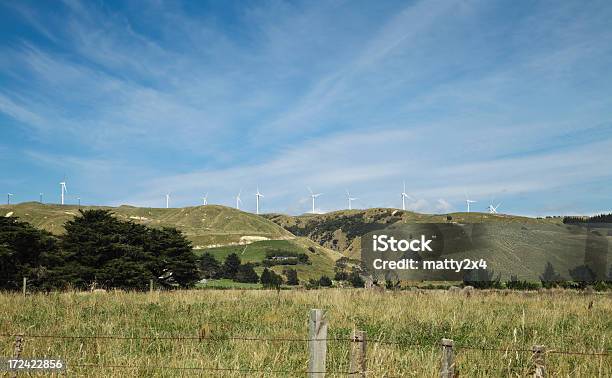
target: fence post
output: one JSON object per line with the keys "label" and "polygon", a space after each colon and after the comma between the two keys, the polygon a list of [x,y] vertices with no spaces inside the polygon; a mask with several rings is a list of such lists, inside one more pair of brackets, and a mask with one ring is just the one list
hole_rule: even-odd
{"label": "fence post", "polygon": [[442,346],[441,366],[440,375],[441,378],[455,378],[455,371],[454,358],[453,347],[454,343],[452,339],[447,339],[443,338],[441,342]]}
{"label": "fence post", "polygon": [[534,367],[533,378],[542,378],[546,377],[545,360],[545,347],[541,345],[534,345],[532,349],[532,355]]}
{"label": "fence post", "polygon": [[23,296],[26,296],[27,284],[27,278],[25,277],[23,277],[22,290]]}
{"label": "fence post", "polygon": [[150,279],[149,292],[152,293],[153,293],[154,289],[153,283],[153,279]]}
{"label": "fence post", "polygon": [[325,377],[326,364],[327,336],[327,320],[324,311],[320,309],[310,309],[309,326],[309,353],[308,376],[310,378],[321,378]]}
{"label": "fence post", "polygon": [[[21,355],[21,353],[23,349],[23,336],[21,335],[17,335],[15,341],[14,348],[13,359],[19,359]],[[15,378],[17,377],[17,373],[15,370],[11,376],[11,378]]]}
{"label": "fence post", "polygon": [[355,331],[352,338],[351,358],[349,372],[352,373],[348,376],[353,377],[358,377],[365,378],[367,369],[366,350],[366,331]]}

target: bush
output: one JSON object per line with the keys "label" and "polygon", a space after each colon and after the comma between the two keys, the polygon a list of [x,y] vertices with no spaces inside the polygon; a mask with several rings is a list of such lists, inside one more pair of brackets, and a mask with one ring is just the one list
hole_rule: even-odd
{"label": "bush", "polygon": [[208,252],[205,252],[200,258],[199,264],[201,276],[203,278],[211,279],[212,278],[219,278],[221,271],[221,266],[214,256]]}
{"label": "bush", "polygon": [[514,290],[537,290],[542,287],[540,283],[538,282],[531,282],[522,280],[518,280],[516,276],[512,276],[510,281],[505,282],[506,288]]}
{"label": "bush", "polygon": [[494,277],[494,272],[486,269],[475,269],[467,272],[464,276],[463,282],[464,286],[471,286],[475,288],[482,289],[496,288],[498,289],[502,288],[500,280],[500,276]]}
{"label": "bush", "polygon": [[260,281],[264,288],[271,289],[269,288],[274,288],[278,289],[282,285],[283,281],[281,276],[276,274],[275,272],[266,268],[265,267],[260,278]]}
{"label": "bush", "polygon": [[241,265],[241,261],[236,253],[231,253],[226,257],[223,265],[221,269],[222,278],[235,279]]}
{"label": "bush", "polygon": [[331,287],[332,285],[332,280],[328,277],[324,275],[320,277],[319,281],[319,285],[322,287]]}
{"label": "bush", "polygon": [[353,270],[349,276],[348,279],[352,286],[356,288],[361,288],[365,287],[365,283],[364,281],[357,270]]}
{"label": "bush", "polygon": [[397,290],[401,288],[400,281],[398,280],[392,281],[394,280],[386,280],[385,283],[385,288],[389,290]]}
{"label": "bush", "polygon": [[346,271],[342,270],[337,270],[335,271],[334,280],[339,281],[344,281],[348,280],[349,276],[349,275]]}
{"label": "bush", "polygon": [[259,283],[259,277],[253,268],[253,264],[247,263],[239,266],[234,279],[236,282],[247,283]]}
{"label": "bush", "polygon": [[294,269],[287,269],[284,271],[285,277],[286,275],[287,281],[286,279],[287,284],[292,286],[299,285],[298,272]]}

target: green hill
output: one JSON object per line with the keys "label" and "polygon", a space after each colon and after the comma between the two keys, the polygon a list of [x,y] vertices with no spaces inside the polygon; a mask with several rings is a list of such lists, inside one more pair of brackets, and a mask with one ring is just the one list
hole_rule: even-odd
{"label": "green hill", "polygon": [[[266,257],[266,252],[278,252],[282,256],[282,252],[297,253],[305,253],[310,260],[310,264],[285,265],[277,265],[270,268],[281,275],[285,268],[295,269],[298,273],[299,278],[303,280],[311,278],[318,278],[323,275],[333,277],[334,273],[333,268],[336,260],[343,256],[339,253],[320,246],[306,238],[299,238],[289,240],[269,240],[259,241],[246,245],[230,245],[200,250],[196,251],[196,254],[200,255],[206,252],[211,253],[219,262],[223,262],[226,256],[232,253],[236,253],[241,258],[242,262],[258,263],[262,263]],[[263,270],[263,266],[259,266],[255,269],[259,274]]]}
{"label": "green hill", "polygon": [[[275,239],[288,239],[294,237],[290,233],[269,220],[259,216],[223,206],[213,205],[179,208],[143,208],[128,206],[112,207],[90,206],[82,206],[81,209],[107,209],[112,211],[116,217],[137,223],[155,227],[171,226],[180,229],[192,242],[195,248],[202,248],[213,245],[222,245],[260,238]],[[79,207],[74,205],[41,204],[36,202],[30,202],[7,206],[0,206],[0,217],[9,214],[55,234],[60,234],[64,231],[63,226],[66,221],[78,215]]]}
{"label": "green hill", "polygon": [[466,223],[539,224],[543,225],[560,224],[561,220],[557,218],[551,219],[540,219],[502,214],[493,214],[472,212],[468,213],[463,212],[447,214],[423,214],[395,209],[383,208],[373,208],[361,210],[344,210],[321,214],[308,214],[297,216],[291,216],[280,214],[268,214],[263,216],[296,235],[306,237],[325,247],[341,253],[347,257],[359,259],[360,243],[359,237],[373,230],[395,224],[410,223],[444,223],[449,222]]}
{"label": "green hill", "polygon": [[[182,208],[142,208],[130,206],[111,207],[95,206],[81,206],[81,209],[109,209],[118,218],[153,227],[175,227],[183,232],[192,243],[197,255],[207,251],[212,252],[221,262],[230,252],[237,252],[245,262],[261,262],[265,257],[266,249],[273,248],[308,254],[312,264],[293,266],[298,272],[300,279],[317,278],[323,274],[332,275],[335,261],[343,255],[317,244],[306,238],[296,237],[275,223],[261,216],[218,205],[207,205]],[[0,206],[0,216],[18,217],[24,221],[58,235],[64,232],[64,223],[79,214],[79,207],[74,205],[41,204],[36,201],[14,205]],[[276,266],[271,269],[281,273],[285,266]],[[246,251],[246,256],[241,254]]]}
{"label": "green hill", "polygon": [[[560,218],[540,219],[499,214],[471,213],[456,213],[431,215],[393,209],[377,208],[362,210],[338,211],[325,214],[293,216],[278,214],[256,215],[223,206],[209,205],[205,206],[166,209],[156,208],[139,208],[130,206],[110,207],[96,207],[82,206],[83,209],[109,209],[119,218],[154,227],[172,226],[180,229],[192,242],[197,253],[210,252],[221,261],[229,253],[236,252],[246,261],[261,263],[269,249],[278,249],[290,252],[307,253],[312,264],[291,266],[297,269],[301,279],[316,278],[323,274],[332,276],[335,261],[342,256],[360,260],[360,236],[391,225],[422,223],[452,223],[459,224],[484,223],[491,234],[490,263],[496,272],[513,271],[541,271],[550,251],[557,250],[574,255],[574,261],[584,253],[585,233],[562,223]],[[63,224],[78,214],[78,206],[45,205],[37,203],[23,203],[9,206],[0,206],[0,216],[14,216],[56,234],[63,233]],[[611,232],[606,229],[596,243],[612,244]],[[564,257],[558,256],[557,263],[565,271],[572,266],[563,266]],[[287,266],[274,266],[274,270],[280,273]],[[564,249],[564,245],[573,247]]]}

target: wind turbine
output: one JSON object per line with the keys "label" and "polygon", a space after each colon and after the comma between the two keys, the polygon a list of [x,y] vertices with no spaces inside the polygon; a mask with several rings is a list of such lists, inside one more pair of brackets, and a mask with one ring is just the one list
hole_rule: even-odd
{"label": "wind turbine", "polygon": [[310,187],[308,187],[308,189],[310,193],[312,200],[312,212],[314,215],[315,211],[315,198],[316,198],[322,195],[324,193],[316,193],[318,194],[313,193]]}
{"label": "wind turbine", "polygon": [[14,195],[11,193],[7,193],[7,205],[10,205],[10,198]]}
{"label": "wind turbine", "polygon": [[202,196],[203,201],[203,205],[207,205],[208,204],[207,199],[208,194],[207,192],[203,198]]}
{"label": "wind turbine", "polygon": [[359,198],[353,197],[352,198],[348,190],[346,190],[348,205],[348,209],[351,210],[352,210],[352,202],[353,200],[357,200]]}
{"label": "wind turbine", "polygon": [[166,197],[166,207],[168,210],[169,206],[170,195],[168,192],[165,197]]}
{"label": "wind turbine", "polygon": [[492,214],[496,214],[498,213],[497,210],[501,203],[499,203],[495,206],[494,207],[492,203],[488,206],[489,213]]}
{"label": "wind turbine", "polygon": [[238,209],[239,211],[241,202],[240,196],[241,194],[241,189],[236,197],[235,196],[236,202],[236,209]]}
{"label": "wind turbine", "polygon": [[64,181],[60,182],[61,194],[61,205],[64,205],[65,201],[65,195],[67,192],[66,182],[64,178]]}
{"label": "wind turbine", "polygon": [[79,209],[81,205],[81,198],[79,197],[77,197],[78,205]]}
{"label": "wind turbine", "polygon": [[42,205],[43,201],[43,193],[41,193],[43,192],[39,193],[39,201]]}
{"label": "wind turbine", "polygon": [[405,201],[407,198],[410,199],[412,198],[406,193],[406,185],[404,180],[403,185],[403,190],[401,194],[402,204],[402,210],[406,211]]}
{"label": "wind turbine", "polygon": [[467,194],[467,191],[465,194],[467,207],[467,211],[469,214],[470,210],[470,205],[471,203],[475,203],[478,201],[472,200],[470,200]]}
{"label": "wind turbine", "polygon": [[259,192],[259,188],[257,186],[257,191],[255,195],[256,195],[256,214],[260,214],[259,213],[260,196],[261,198],[265,197]]}

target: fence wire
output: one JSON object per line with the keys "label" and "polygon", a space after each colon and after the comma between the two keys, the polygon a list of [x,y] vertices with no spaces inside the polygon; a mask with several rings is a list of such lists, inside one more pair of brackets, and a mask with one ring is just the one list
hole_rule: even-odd
{"label": "fence wire", "polygon": [[[246,336],[208,337],[177,335],[169,336],[133,336],[111,335],[61,335],[39,334],[6,334],[0,334],[0,337],[46,338],[47,339],[91,339],[114,340],[173,341],[211,341],[215,342],[232,341],[239,341],[290,342],[311,342],[322,341],[345,342],[360,342],[350,337],[315,338],[289,337],[262,337]],[[490,351],[507,353],[508,352],[531,353],[533,349],[517,348],[504,348],[485,346],[455,345],[455,349]],[[430,348],[439,347],[439,344],[432,344],[414,343],[401,341],[368,339],[367,343],[386,345],[394,345],[398,346]],[[545,352],[549,354],[573,355],[590,356],[601,356],[606,357],[612,355],[612,350],[597,352],[574,351],[549,349]]]}

